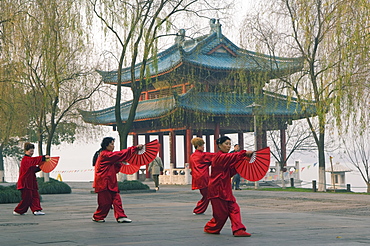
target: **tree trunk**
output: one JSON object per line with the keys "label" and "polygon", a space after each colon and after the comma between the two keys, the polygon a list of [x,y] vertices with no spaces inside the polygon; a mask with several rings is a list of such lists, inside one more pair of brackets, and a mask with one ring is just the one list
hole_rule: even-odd
{"label": "tree trunk", "polygon": [[1,183],[5,182],[4,175],[4,163],[3,148],[1,144],[0,146],[0,183]]}
{"label": "tree trunk", "polygon": [[370,193],[370,182],[367,182],[367,193]]}
{"label": "tree trunk", "polygon": [[326,184],[325,165],[325,133],[323,130],[319,135],[318,156],[319,154],[319,178],[318,191],[326,192]]}

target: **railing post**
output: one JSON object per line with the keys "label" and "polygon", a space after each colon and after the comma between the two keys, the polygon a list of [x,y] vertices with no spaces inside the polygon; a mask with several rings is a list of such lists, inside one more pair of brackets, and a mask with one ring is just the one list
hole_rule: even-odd
{"label": "railing post", "polygon": [[312,188],[313,192],[316,192],[317,190],[316,184],[316,180],[312,180]]}

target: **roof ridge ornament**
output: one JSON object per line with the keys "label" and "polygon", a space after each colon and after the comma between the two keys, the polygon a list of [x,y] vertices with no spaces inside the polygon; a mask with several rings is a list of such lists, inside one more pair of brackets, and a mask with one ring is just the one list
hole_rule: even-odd
{"label": "roof ridge ornament", "polygon": [[176,33],[175,42],[178,46],[182,47],[185,41],[185,29],[179,29],[178,33]]}
{"label": "roof ridge ornament", "polygon": [[213,18],[211,19],[210,20],[210,25],[211,31],[210,29],[210,34],[217,33],[217,36],[218,38],[221,37],[222,33],[220,21],[221,20]]}

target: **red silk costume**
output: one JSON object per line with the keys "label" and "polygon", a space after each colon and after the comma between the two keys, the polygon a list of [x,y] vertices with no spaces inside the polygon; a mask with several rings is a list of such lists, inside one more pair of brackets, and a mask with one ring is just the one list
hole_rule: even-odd
{"label": "red silk costume", "polygon": [[42,209],[40,204],[40,200],[38,190],[38,186],[36,177],[35,173],[41,170],[38,166],[42,161],[46,161],[44,156],[33,157],[26,155],[22,158],[20,165],[19,178],[17,184],[17,189],[21,190],[22,199],[18,205],[14,210],[16,213],[23,214],[27,212],[28,208],[30,208],[32,212],[39,211],[43,210]]}
{"label": "red silk costume", "polygon": [[208,195],[209,170],[214,153],[204,152],[199,150],[195,150],[195,151],[190,157],[190,166],[192,174],[192,190],[199,189],[202,196],[201,200],[198,201],[196,206],[192,212],[196,214],[201,214],[205,212],[208,207],[209,202]]}
{"label": "red silk costume", "polygon": [[236,174],[236,171],[234,165],[240,160],[245,157],[245,149],[239,152],[229,153],[224,153],[220,151],[216,153],[212,161],[211,170],[211,174],[208,187],[208,197],[211,201],[213,213],[213,218],[205,225],[204,230],[209,233],[219,234],[229,216],[231,222],[231,226],[233,233],[239,230],[246,230],[246,227],[242,224],[239,205],[236,202],[236,200],[232,193],[231,182],[231,177]]}
{"label": "red silk costume", "polygon": [[93,186],[95,188],[95,192],[98,193],[98,207],[96,211],[92,217],[96,220],[103,220],[107,215],[113,204],[114,211],[114,215],[116,219],[120,218],[127,217],[124,212],[122,205],[121,196],[120,198],[118,187],[116,174],[118,173],[120,169],[122,164],[120,162],[126,161],[135,151],[137,147],[133,146],[123,150],[114,152],[106,150],[102,150],[96,162],[95,169],[95,174]]}

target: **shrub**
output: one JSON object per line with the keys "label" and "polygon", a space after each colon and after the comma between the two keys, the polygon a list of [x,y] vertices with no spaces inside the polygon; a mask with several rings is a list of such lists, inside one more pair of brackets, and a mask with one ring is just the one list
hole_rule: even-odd
{"label": "shrub", "polygon": [[119,190],[148,190],[150,189],[148,185],[144,184],[141,182],[137,180],[127,181],[129,180],[125,180],[122,182],[118,182],[118,186]]}
{"label": "shrub", "polygon": [[44,178],[37,178],[39,189],[39,193],[42,194],[67,194],[71,193],[71,189],[69,185],[65,183],[52,178],[49,179],[49,182],[44,182]]}
{"label": "shrub", "polygon": [[10,185],[12,186],[0,186],[0,203],[17,203],[21,201],[21,194],[19,190],[17,190],[15,185]]}

